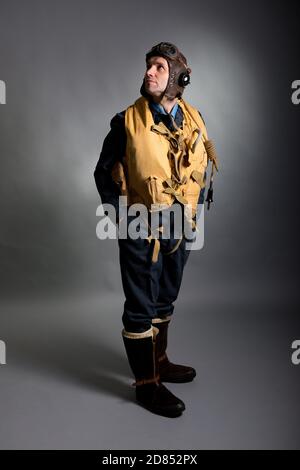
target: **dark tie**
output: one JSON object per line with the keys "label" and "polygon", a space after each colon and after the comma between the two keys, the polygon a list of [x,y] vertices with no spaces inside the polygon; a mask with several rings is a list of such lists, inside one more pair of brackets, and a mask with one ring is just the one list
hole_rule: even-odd
{"label": "dark tie", "polygon": [[170,131],[174,131],[175,129],[173,125],[171,116],[169,114],[165,114],[159,113],[158,116],[159,121],[162,121]]}

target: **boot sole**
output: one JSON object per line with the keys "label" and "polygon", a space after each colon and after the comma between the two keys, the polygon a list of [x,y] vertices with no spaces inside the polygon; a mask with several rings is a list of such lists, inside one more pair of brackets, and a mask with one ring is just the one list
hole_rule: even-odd
{"label": "boot sole", "polygon": [[169,411],[157,408],[154,408],[150,406],[146,405],[139,401],[137,401],[138,404],[149,411],[155,414],[166,417],[173,418],[181,416],[183,412],[185,409],[185,407],[181,409],[177,410],[169,410]]}
{"label": "boot sole", "polygon": [[161,382],[176,383],[187,383],[193,381],[196,376],[196,374],[189,377],[181,378],[183,379],[177,378],[166,377],[164,378],[161,374],[160,378]]}

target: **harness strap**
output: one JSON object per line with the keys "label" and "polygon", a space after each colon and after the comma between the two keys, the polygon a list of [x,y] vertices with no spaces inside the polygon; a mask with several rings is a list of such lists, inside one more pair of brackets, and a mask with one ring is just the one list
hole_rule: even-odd
{"label": "harness strap", "polygon": [[[150,234],[146,239],[147,239],[150,244],[152,240],[154,240],[154,244],[152,256],[152,263],[156,263],[158,260],[158,258],[160,250],[160,242],[158,238],[154,236],[153,232],[150,225],[149,224],[148,220],[145,221],[145,219],[143,220],[146,222],[149,228],[151,233]],[[183,239],[183,235],[182,235],[173,248],[169,252],[165,253],[165,255],[169,255],[175,252],[179,247]],[[156,230],[163,232],[163,226],[159,226]]]}
{"label": "harness strap", "polygon": [[136,381],[131,385],[136,386],[152,383],[156,383],[159,384],[160,382],[160,374],[156,375],[152,378],[148,379],[141,379]]}

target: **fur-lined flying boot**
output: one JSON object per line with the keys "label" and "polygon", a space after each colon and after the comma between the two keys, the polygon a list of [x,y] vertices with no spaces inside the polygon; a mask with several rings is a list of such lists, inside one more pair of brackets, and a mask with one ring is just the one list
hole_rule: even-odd
{"label": "fur-lined flying boot", "polygon": [[159,330],[159,333],[157,337],[157,348],[158,362],[160,378],[162,382],[181,383],[189,382],[193,380],[196,375],[195,369],[189,366],[174,364],[170,362],[166,353],[168,338],[168,329],[171,318],[172,317],[168,316],[163,319],[157,318],[153,319],[152,322]]}
{"label": "fur-lined flying boot", "polygon": [[129,363],[136,380],[134,384],[136,387],[136,399],[138,403],[150,411],[163,416],[172,417],[180,416],[185,409],[184,402],[174,395],[161,383],[158,369],[156,349],[156,336],[160,334],[157,327],[152,327],[143,333],[137,333],[129,332],[124,329],[122,331],[122,335]]}

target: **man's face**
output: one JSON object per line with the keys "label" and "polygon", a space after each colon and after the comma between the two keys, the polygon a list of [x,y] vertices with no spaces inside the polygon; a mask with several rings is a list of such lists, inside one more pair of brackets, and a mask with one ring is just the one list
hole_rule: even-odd
{"label": "man's face", "polygon": [[169,70],[168,63],[166,59],[162,57],[155,56],[150,58],[147,62],[147,65],[145,75],[145,86],[146,92],[152,96],[158,97],[162,95],[166,88],[168,82],[169,74]]}

